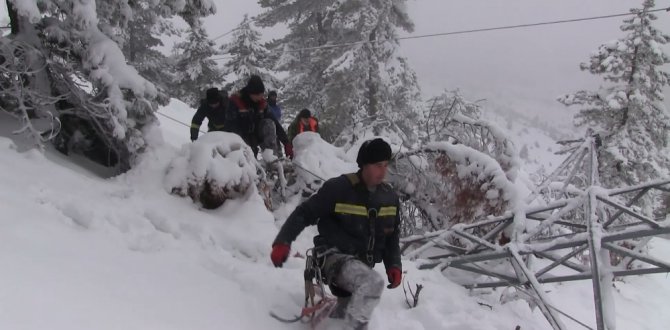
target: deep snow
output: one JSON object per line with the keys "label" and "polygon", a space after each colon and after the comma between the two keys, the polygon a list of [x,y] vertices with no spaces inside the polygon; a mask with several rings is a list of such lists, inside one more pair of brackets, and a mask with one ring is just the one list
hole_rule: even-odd
{"label": "deep snow", "polygon": [[[210,211],[199,209],[188,199],[170,195],[163,184],[167,167],[184,143],[189,143],[187,127],[160,116],[165,144],[156,146],[145,155],[139,165],[127,174],[103,180],[89,167],[67,161],[49,148],[44,155],[34,150],[20,152],[21,139],[9,134],[16,124],[5,116],[0,123],[0,263],[0,329],[307,329],[305,325],[284,325],[271,318],[269,310],[291,316],[302,302],[302,258],[291,257],[282,269],[273,268],[269,259],[270,245],[281,221],[290,210],[269,213],[256,193],[242,200],[226,202],[220,209]],[[407,309],[402,289],[385,290],[381,303],[373,315],[371,329],[514,329],[517,324],[523,329],[550,329],[537,309],[533,311],[522,301],[499,304],[501,290],[483,292],[466,290],[436,271],[418,271],[412,261],[404,260],[405,280],[424,285],[418,308]],[[670,294],[670,281],[665,274],[630,278],[614,283],[618,329],[665,329],[670,322],[670,315],[663,312]],[[594,327],[593,307],[590,281],[545,286],[547,294],[557,308]],[[338,164],[319,174],[332,176],[351,170],[351,154],[341,151],[337,162],[314,158],[323,163]],[[188,123],[194,111],[176,100],[159,112]],[[302,253],[309,247],[314,228],[308,228],[293,246],[293,251]],[[650,252],[662,258],[670,253],[670,242],[655,239]],[[581,328],[564,317],[568,329]],[[337,321],[325,326],[336,330]],[[295,207],[295,199],[286,206]]]}

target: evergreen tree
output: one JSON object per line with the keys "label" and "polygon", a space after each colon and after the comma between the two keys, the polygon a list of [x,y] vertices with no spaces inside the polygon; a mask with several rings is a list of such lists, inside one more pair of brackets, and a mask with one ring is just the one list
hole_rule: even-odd
{"label": "evergreen tree", "polygon": [[158,88],[158,102],[164,105],[169,102],[170,94],[176,78],[176,74],[173,61],[154,47],[164,46],[160,36],[180,36],[180,30],[176,28],[172,22],[160,16],[149,0],[133,2],[134,19],[128,22],[127,27],[128,32],[124,41],[122,49],[127,61],[145,78],[153,83]]}
{"label": "evergreen tree", "polygon": [[225,64],[224,75],[230,75],[234,76],[234,80],[228,86],[230,90],[238,90],[244,86],[251,75],[257,75],[261,77],[267,89],[279,89],[280,83],[278,79],[274,77],[271,70],[272,66],[271,55],[268,47],[260,43],[261,34],[252,26],[252,21],[246,14],[242,21],[234,31],[231,41],[221,46],[221,52],[226,55],[233,57]]}
{"label": "evergreen tree", "polygon": [[[158,94],[156,86],[142,77],[137,70],[128,64],[120,46],[128,37],[128,24],[143,15],[136,15],[142,3],[165,19],[177,15],[191,23],[203,16],[215,13],[215,7],[211,0],[163,0],[139,1],[111,0],[107,1],[89,0],[40,0],[38,5],[36,1],[8,0],[10,15],[11,35],[0,38],[0,42],[3,46],[1,56],[15,63],[26,63],[20,67],[27,69],[19,75],[13,74],[2,76],[1,84],[21,81],[21,89],[17,92],[3,94],[3,99],[13,99],[6,104],[16,104],[25,110],[27,104],[35,110],[35,116],[61,117],[62,131],[73,132],[85,125],[99,146],[105,147],[114,156],[120,170],[127,170],[133,163],[134,158],[144,149],[147,143],[143,133],[148,126],[155,122],[156,98]],[[53,98],[56,102],[39,103]]]}
{"label": "evergreen tree", "polygon": [[192,26],[187,36],[187,40],[176,45],[175,48],[177,61],[176,68],[177,73],[176,78],[176,93],[181,100],[194,107],[198,106],[204,94],[203,91],[212,86],[222,86],[223,82],[223,73],[212,56],[219,54],[214,47],[215,43],[209,39],[207,33],[204,29],[201,21],[196,21]]}
{"label": "evergreen tree", "polygon": [[268,10],[258,17],[257,22],[265,26],[287,23],[290,31],[282,40],[284,51],[276,67],[289,72],[284,89],[284,104],[292,109],[311,108],[319,117],[322,124],[322,135],[331,141],[341,132],[342,143],[350,143],[368,127],[373,127],[375,134],[394,135],[406,139],[397,124],[398,119],[411,117],[418,94],[415,76],[402,57],[397,55],[397,29],[412,31],[413,25],[406,11],[405,0],[359,1],[313,1],[307,0],[285,1],[260,0],[260,5]]}
{"label": "evergreen tree", "polygon": [[602,140],[602,146],[599,150],[599,168],[602,185],[608,188],[638,183],[668,175],[670,160],[668,149],[670,126],[670,115],[663,105],[663,87],[668,86],[670,75],[661,68],[670,61],[662,46],[670,41],[670,37],[657,30],[651,23],[658,18],[648,11],[654,7],[654,0],[645,0],[642,9],[631,9],[632,17],[625,20],[620,29],[627,34],[623,38],[600,46],[587,63],[581,63],[581,69],[602,77],[606,85],[596,92],[583,90],[576,93],[560,97],[559,101],[566,105],[578,105],[582,107],[575,118],[577,124],[591,128]]}

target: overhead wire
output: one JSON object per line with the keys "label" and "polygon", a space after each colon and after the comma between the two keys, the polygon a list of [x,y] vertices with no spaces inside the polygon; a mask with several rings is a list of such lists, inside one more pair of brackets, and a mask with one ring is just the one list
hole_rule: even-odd
{"label": "overhead wire", "polygon": [[234,28],[218,36],[211,39],[213,41],[217,40],[239,29],[237,26],[236,28]]}
{"label": "overhead wire", "polygon": [[[445,36],[486,32],[491,31],[515,29],[549,25],[562,24],[604,19],[627,16],[636,15],[636,13],[630,12],[623,13],[577,18],[522,24],[509,25],[494,27],[471,29],[418,35],[392,38],[373,40],[361,40],[352,42],[301,48],[286,50],[281,51],[287,53],[306,51],[347,47],[368,43],[380,43],[393,40],[396,41],[429,38]],[[670,7],[646,11],[649,13],[663,11],[670,12]],[[221,57],[213,60],[223,60],[229,58]],[[234,29],[224,34],[225,36],[235,30]],[[212,40],[215,40],[223,36],[222,35]]]}
{"label": "overhead wire", "polygon": [[[190,128],[191,126],[177,119],[159,112],[157,110],[156,113],[162,116],[178,123],[182,125]],[[199,130],[202,134],[206,133],[205,131],[201,130]]]}

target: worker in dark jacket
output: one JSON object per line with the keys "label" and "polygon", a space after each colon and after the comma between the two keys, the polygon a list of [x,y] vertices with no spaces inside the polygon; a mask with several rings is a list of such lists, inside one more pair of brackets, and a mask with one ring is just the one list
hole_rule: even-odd
{"label": "worker in dark jacket", "polygon": [[317,225],[319,233],[314,239],[316,257],[322,259],[322,270],[334,294],[338,295],[338,304],[333,317],[344,316],[347,329],[366,329],[372,312],[379,301],[383,288],[384,282],[377,272],[372,269],[376,263],[384,262],[390,284],[387,288],[396,288],[401,282],[402,272],[399,243],[399,198],[389,185],[383,182],[392,155],[390,146],[380,138],[364,142],[358,153],[357,160],[360,170],[356,173],[344,175],[326,181],[318,192],[296,208],[288,218],[273,243],[271,259],[276,268],[281,266],[289,256],[290,245],[307,225]]}
{"label": "worker in dark jacket", "polygon": [[264,96],[265,88],[261,78],[256,75],[252,75],[245,86],[238,92],[230,96],[228,106],[226,118],[226,131],[232,132],[238,134],[252,149],[257,156],[258,148],[276,150],[277,138],[287,148],[289,141],[283,128],[277,120],[268,110],[268,106]]}
{"label": "worker in dark jacket", "polygon": [[277,120],[281,122],[282,112],[282,110],[280,106],[277,102],[277,92],[273,90],[268,93],[267,101],[268,101],[270,113],[271,112]]}
{"label": "worker in dark jacket", "polygon": [[206,98],[202,100],[200,105],[193,117],[190,129],[191,141],[197,140],[200,127],[204,119],[207,118],[208,122],[208,131],[223,131],[225,122],[227,99],[226,93],[216,88],[211,88],[206,91]]}

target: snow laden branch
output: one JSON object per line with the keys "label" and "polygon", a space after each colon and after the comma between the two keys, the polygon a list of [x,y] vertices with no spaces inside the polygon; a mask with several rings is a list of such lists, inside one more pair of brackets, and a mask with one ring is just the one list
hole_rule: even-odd
{"label": "snow laden branch", "polygon": [[471,102],[463,98],[459,90],[453,91],[444,91],[441,95],[431,98],[425,106],[419,126],[421,130],[421,140],[425,143],[439,141],[454,141],[468,146],[489,155],[498,161],[507,174],[510,180],[514,180],[520,167],[520,162],[518,158],[518,152],[512,142],[502,130],[493,123],[479,119],[482,109],[480,102]]}
{"label": "snow laden branch", "polygon": [[[190,24],[194,24],[201,17],[215,12],[213,1],[140,0],[136,1],[55,0],[33,1],[9,0],[11,33],[0,38],[3,45],[21,42],[32,47],[30,53],[15,47],[15,51],[2,50],[3,63],[24,63],[29,69],[2,67],[3,91],[13,95],[10,99],[24,101],[12,104],[3,103],[2,108],[14,113],[25,113],[22,131],[29,132],[34,140],[42,132],[59,133],[55,141],[57,148],[67,154],[78,149],[86,156],[107,166],[117,166],[120,171],[127,171],[149,144],[145,134],[156,122],[154,114],[159,102],[165,102],[164,91],[168,84],[169,74],[155,74],[155,69],[168,67],[154,65],[163,58],[152,47],[160,44],[155,31],[175,33],[166,20],[178,14]],[[59,118],[62,128],[38,128],[35,122],[29,123],[25,121],[34,110],[36,115],[46,114],[47,118]],[[132,65],[142,66],[142,73]],[[78,148],[68,148],[76,144]]]}
{"label": "snow laden branch", "polygon": [[[52,97],[43,94],[32,88],[26,88],[31,82],[31,78],[35,78],[46,70],[46,58],[40,51],[29,44],[21,41],[0,38],[0,109],[18,118],[21,125],[19,129],[14,131],[13,134],[27,134],[29,139],[33,141],[34,146],[44,149],[44,142],[51,140],[60,130],[60,122],[51,110],[56,102],[61,101],[64,97]],[[33,118],[41,118],[45,120],[39,124],[44,128],[37,128]]]}
{"label": "snow laden branch", "polygon": [[[445,142],[433,142],[422,148],[398,154],[392,166],[390,180],[406,200],[404,210],[417,210],[415,214],[406,214],[405,226],[409,226],[413,229],[404,231],[408,233],[418,234],[422,232],[439,230],[452,227],[457,224],[468,224],[486,215],[501,215],[518,202],[517,191],[497,161],[485,154],[464,145],[455,145]],[[465,247],[463,238],[454,238],[452,244]]]}

